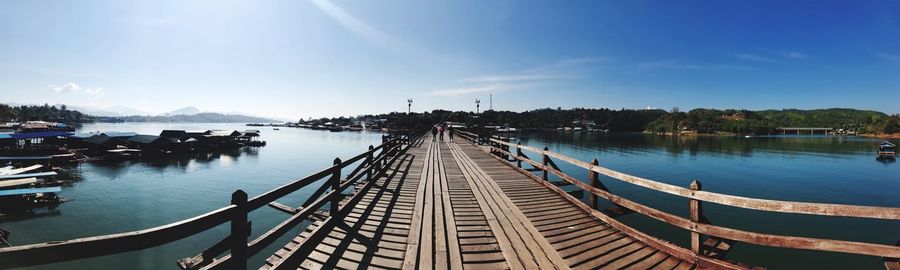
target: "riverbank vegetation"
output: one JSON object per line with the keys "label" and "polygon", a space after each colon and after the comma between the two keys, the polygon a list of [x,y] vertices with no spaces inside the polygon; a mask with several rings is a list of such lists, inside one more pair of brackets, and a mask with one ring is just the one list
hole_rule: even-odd
{"label": "riverbank vegetation", "polygon": [[656,133],[676,134],[689,133],[712,134],[722,133],[733,134],[775,134],[778,127],[813,127],[832,128],[837,131],[855,132],[862,134],[888,134],[900,132],[900,114],[890,115],[880,112],[868,110],[844,109],[839,108],[806,110],[792,109],[755,111],[739,110],[694,109],[684,113],[676,108],[646,125],[646,131]]}
{"label": "riverbank vegetation", "polygon": [[45,104],[41,106],[34,105],[12,106],[0,104],[0,122],[11,122],[16,121],[20,122],[29,121],[47,121],[63,123],[76,126],[82,123],[93,121],[92,117],[75,110],[69,110],[64,104],[58,107]]}
{"label": "riverbank vegetation", "polygon": [[45,104],[41,106],[34,105],[11,106],[4,104],[0,104],[0,122],[45,121],[63,123],[73,126],[79,126],[83,123],[101,122],[106,123],[139,122],[208,123],[245,123],[268,122],[282,122],[280,121],[266,118],[234,114],[204,113],[158,116],[143,116],[139,115],[127,116],[93,116],[82,113],[76,110],[69,110],[66,105],[52,105]]}

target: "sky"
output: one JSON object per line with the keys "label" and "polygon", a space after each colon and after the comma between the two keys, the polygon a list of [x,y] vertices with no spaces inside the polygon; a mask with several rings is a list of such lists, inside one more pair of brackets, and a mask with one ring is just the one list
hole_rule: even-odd
{"label": "sky", "polygon": [[0,102],[32,104],[56,103],[98,108],[122,106],[157,114],[191,105],[206,111],[235,112],[289,119],[406,111],[409,98],[414,112],[438,109],[475,111],[475,99],[481,99],[481,109],[520,111],[547,107],[632,108],[721,108],[762,109],[843,107],[900,113],[900,1],[490,1],[478,0],[392,1],[278,1],[4,1],[0,2]]}

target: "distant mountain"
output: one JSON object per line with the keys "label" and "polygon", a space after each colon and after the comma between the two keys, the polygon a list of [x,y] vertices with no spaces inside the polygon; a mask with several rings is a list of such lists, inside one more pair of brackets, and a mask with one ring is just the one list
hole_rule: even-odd
{"label": "distant mountain", "polygon": [[[116,116],[139,115],[151,115],[148,112],[133,108],[124,106],[116,106],[101,108],[78,106],[67,106],[70,108],[81,112],[88,115],[99,116]],[[59,107],[60,103],[55,106]]]}
{"label": "distant mountain", "polygon": [[235,114],[230,114],[210,113],[206,112],[189,115],[183,114],[163,116],[141,116],[137,115],[129,116],[103,117],[97,117],[96,122],[165,122],[188,123],[279,123],[284,121],[260,117],[250,116]]}
{"label": "distant mountain", "polygon": [[185,115],[191,115],[198,114],[202,112],[201,110],[197,108],[192,106],[188,106],[188,107],[181,108],[176,110],[160,114],[162,116],[166,116]]}

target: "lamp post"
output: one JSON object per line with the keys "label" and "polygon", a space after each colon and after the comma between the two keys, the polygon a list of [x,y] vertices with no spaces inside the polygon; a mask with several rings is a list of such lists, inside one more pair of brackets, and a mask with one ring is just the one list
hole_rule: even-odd
{"label": "lamp post", "polygon": [[478,99],[475,100],[476,106],[476,114],[479,114],[480,108],[480,100]]}
{"label": "lamp post", "polygon": [[412,99],[409,99],[407,100],[408,104],[408,114],[411,114],[411,105],[413,101]]}

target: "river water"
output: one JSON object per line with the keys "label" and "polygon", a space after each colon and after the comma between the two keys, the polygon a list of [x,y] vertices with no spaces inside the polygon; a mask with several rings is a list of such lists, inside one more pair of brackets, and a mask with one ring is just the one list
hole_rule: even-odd
{"label": "river water", "polygon": [[[41,211],[34,216],[0,220],[0,226],[12,230],[11,243],[18,245],[146,229],[192,217],[228,205],[232,191],[244,189],[251,197],[329,166],[334,157],[349,158],[381,142],[381,133],[333,132],[286,128],[248,127],[238,124],[154,124],[93,124],[84,126],[82,131],[133,131],[144,134],[157,134],[164,129],[204,130],[209,129],[260,129],[267,146],[153,162],[135,161],[117,164],[83,163],[67,167],[60,177],[77,180],[71,187],[65,187],[60,196],[72,200],[51,211]],[[540,133],[520,136],[523,144],[539,147],[547,146],[553,151],[588,161],[596,157],[601,165],[630,174],[685,187],[694,179],[701,181],[704,190],[742,196],[783,200],[900,207],[900,164],[879,162],[873,157],[876,140],[852,137],[672,137],[637,134]],[[703,210],[713,224],[758,232],[892,244],[900,239],[900,222],[890,221],[766,213],[706,203]],[[225,225],[192,237],[151,249],[39,267],[34,269],[177,269],[175,260],[194,255],[228,235],[228,229]],[[791,250],[738,244],[727,258],[740,262],[777,269],[884,269],[879,258],[841,254]],[[613,192],[641,203],[678,215],[688,216],[687,200],[603,177],[602,181]],[[690,233],[632,213],[619,219],[641,230],[686,247]],[[288,216],[265,206],[251,214],[254,238]],[[309,187],[277,201],[287,205],[297,205],[303,202],[316,187]],[[251,260],[250,265],[261,265],[266,257],[288,240],[288,236]],[[557,160],[564,172],[585,180],[588,172]]]}

